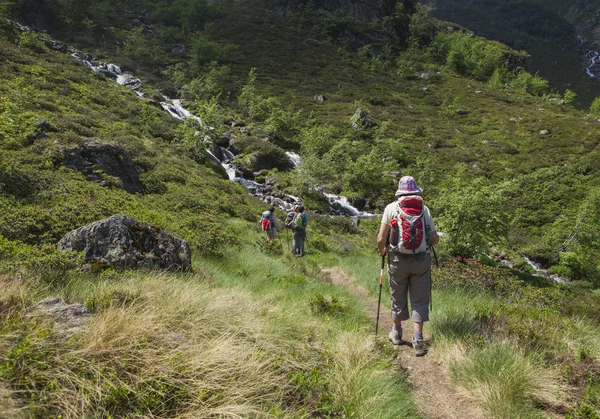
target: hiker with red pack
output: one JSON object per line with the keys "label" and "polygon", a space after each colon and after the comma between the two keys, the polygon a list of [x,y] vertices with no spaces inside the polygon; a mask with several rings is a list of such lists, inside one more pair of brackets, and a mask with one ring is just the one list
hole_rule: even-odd
{"label": "hiker with red pack", "polygon": [[274,215],[275,207],[271,206],[268,210],[262,213],[260,223],[261,230],[266,233],[267,241],[271,241],[274,240],[277,233],[277,223],[276,218]]}
{"label": "hiker with red pack", "polygon": [[405,176],[400,179],[396,193],[398,200],[390,204],[385,208],[377,240],[380,256],[388,255],[388,269],[394,326],[388,336],[393,345],[402,344],[402,321],[409,320],[408,295],[410,295],[414,333],[412,341],[417,357],[427,354],[427,348],[423,340],[423,323],[429,320],[429,309],[431,286],[431,259],[429,248],[438,243],[439,237],[429,210],[424,204],[421,195],[423,191],[417,185],[413,177]]}

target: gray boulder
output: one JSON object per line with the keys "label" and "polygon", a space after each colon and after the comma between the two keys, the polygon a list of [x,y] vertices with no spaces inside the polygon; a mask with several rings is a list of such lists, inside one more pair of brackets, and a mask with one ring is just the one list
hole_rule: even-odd
{"label": "gray boulder", "polygon": [[191,249],[186,241],[171,235],[163,230],[140,223],[129,217],[122,215],[114,215],[106,219],[98,221],[70,232],[60,240],[57,246],[60,251],[70,251],[83,252],[84,264],[83,269],[91,271],[98,271],[105,268],[123,269],[154,268],[170,270],[191,270]]}
{"label": "gray boulder", "polygon": [[133,163],[131,154],[119,145],[102,143],[91,140],[79,146],[74,148],[60,150],[64,156],[65,166],[80,172],[85,176],[87,180],[98,183],[103,186],[109,186],[103,175],[104,174],[118,178],[121,187],[129,193],[143,193],[145,189],[140,177],[142,169]]}

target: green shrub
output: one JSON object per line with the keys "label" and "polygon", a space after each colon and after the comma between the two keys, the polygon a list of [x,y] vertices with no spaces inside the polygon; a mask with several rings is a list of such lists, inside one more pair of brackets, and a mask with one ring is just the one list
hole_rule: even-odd
{"label": "green shrub", "polygon": [[309,299],[309,305],[313,314],[328,314],[330,315],[339,313],[344,310],[344,306],[337,296],[326,296],[318,292]]}
{"label": "green shrub", "polygon": [[599,116],[600,114],[600,97],[596,97],[591,104],[589,109],[592,114],[596,116]]}
{"label": "green shrub", "polygon": [[436,208],[439,213],[435,220],[439,225],[438,229],[444,233],[442,244],[453,256],[475,257],[484,260],[484,254],[488,253],[491,245],[502,242],[506,236],[508,229],[508,217],[505,211],[505,199],[496,186],[489,185],[488,181],[482,178],[467,179],[464,172],[458,173],[446,190],[436,202]]}
{"label": "green shrub", "polygon": [[537,73],[533,75],[529,73],[522,69],[517,75],[510,83],[513,86],[535,95],[541,95],[547,92],[548,86],[548,81],[540,77]]}

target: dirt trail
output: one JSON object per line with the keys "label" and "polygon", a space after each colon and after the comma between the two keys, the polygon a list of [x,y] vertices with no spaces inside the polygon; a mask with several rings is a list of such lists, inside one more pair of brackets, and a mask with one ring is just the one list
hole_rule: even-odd
{"label": "dirt trail", "polygon": [[[450,385],[450,380],[446,369],[440,362],[436,360],[434,347],[430,348],[429,353],[423,357],[416,357],[411,344],[405,340],[403,344],[397,347],[399,367],[407,372],[415,401],[423,417],[432,419],[443,418],[484,418],[485,416],[482,410],[471,401],[467,399]],[[345,287],[364,301],[371,316],[375,321],[377,311],[377,300],[369,296],[368,291],[355,283],[339,268],[329,268],[322,270],[329,282],[336,285]],[[382,301],[379,329],[380,336],[386,337],[393,324],[389,313],[390,301]],[[409,339],[412,334],[412,330],[407,330],[403,339]],[[426,341],[429,339],[425,330]]]}

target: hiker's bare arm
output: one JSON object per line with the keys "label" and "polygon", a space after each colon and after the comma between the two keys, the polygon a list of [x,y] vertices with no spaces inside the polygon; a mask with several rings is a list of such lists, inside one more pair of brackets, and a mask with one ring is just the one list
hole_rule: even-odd
{"label": "hiker's bare arm", "polygon": [[431,244],[435,246],[436,245],[439,243],[439,236],[436,231],[433,231],[431,237]]}
{"label": "hiker's bare arm", "polygon": [[391,227],[387,224],[381,224],[379,234],[378,232],[377,240],[377,244],[380,256],[385,256],[386,252],[386,248],[387,238],[390,228]]}

